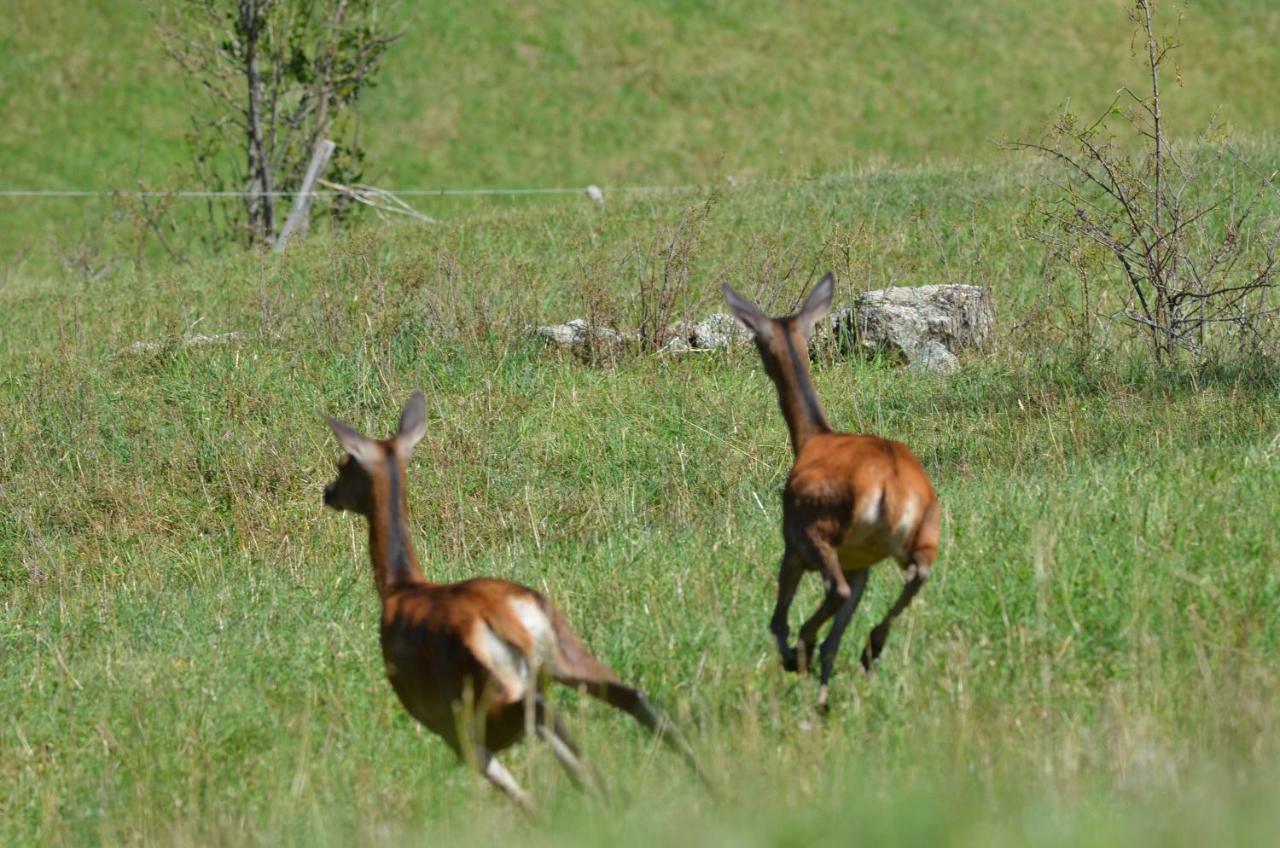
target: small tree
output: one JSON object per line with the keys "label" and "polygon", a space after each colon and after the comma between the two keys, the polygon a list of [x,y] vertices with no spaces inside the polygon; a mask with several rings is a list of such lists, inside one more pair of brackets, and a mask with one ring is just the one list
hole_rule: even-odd
{"label": "small tree", "polygon": [[339,143],[330,170],[341,182],[357,182],[363,157],[352,111],[363,91],[373,84],[373,75],[394,37],[383,28],[378,0],[180,0],[175,10],[155,17],[163,48],[184,74],[194,96],[189,141],[196,176],[209,191],[245,191],[243,205],[209,202],[208,215],[214,239],[241,238],[251,244],[272,243],[282,222],[277,209],[278,193],[297,189],[317,144],[330,137]]}
{"label": "small tree", "polygon": [[1276,189],[1270,176],[1258,173],[1226,143],[1216,118],[1202,137],[1181,145],[1167,137],[1161,99],[1161,66],[1178,44],[1156,36],[1153,1],[1136,0],[1130,15],[1143,42],[1151,89],[1141,97],[1125,86],[1102,116],[1087,125],[1068,113],[1053,122],[1042,141],[1013,143],[1012,147],[1037,152],[1067,167],[1058,198],[1048,205],[1041,234],[1056,258],[1068,260],[1088,292],[1092,281],[1120,280],[1119,307],[1114,313],[1140,329],[1158,360],[1180,350],[1202,352],[1214,327],[1229,327],[1240,346],[1259,347],[1269,336],[1280,231],[1274,220],[1259,224],[1260,202]]}

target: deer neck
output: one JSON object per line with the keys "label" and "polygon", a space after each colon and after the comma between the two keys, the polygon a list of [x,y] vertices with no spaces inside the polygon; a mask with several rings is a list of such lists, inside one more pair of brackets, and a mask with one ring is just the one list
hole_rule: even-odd
{"label": "deer neck", "polygon": [[784,343],[785,356],[779,359],[774,380],[781,410],[788,427],[794,453],[797,457],[805,443],[815,435],[833,432],[812,384],[808,366],[807,348],[798,348],[790,332],[784,332],[782,336]]}
{"label": "deer neck", "polygon": [[425,583],[409,534],[407,503],[402,470],[394,453],[389,453],[384,491],[374,498],[373,508],[369,516],[370,552],[376,584],[380,597],[385,598],[398,587],[414,583]]}

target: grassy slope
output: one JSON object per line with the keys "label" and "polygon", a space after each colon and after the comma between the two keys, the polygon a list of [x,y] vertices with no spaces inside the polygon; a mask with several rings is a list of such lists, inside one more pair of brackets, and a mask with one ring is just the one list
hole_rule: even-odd
{"label": "grassy slope", "polygon": [[[1029,12],[1020,4],[997,0],[886,5],[861,0],[810,4],[739,3],[585,4],[566,14],[554,4],[464,3],[402,4],[395,8],[406,32],[363,112],[373,177],[389,187],[680,183],[748,175],[846,170],[872,161],[968,161],[996,156],[991,139],[1033,132],[1064,100],[1086,113],[1103,108],[1119,81],[1136,82],[1121,1],[1093,0]],[[151,39],[143,6],[95,0],[15,1],[0,35],[0,171],[6,184],[38,188],[133,187],[135,170],[152,185],[177,185],[187,97]],[[1227,103],[1226,117],[1246,135],[1271,134],[1280,112],[1270,91],[1280,69],[1273,45],[1280,34],[1280,10],[1266,0],[1202,4],[1190,9],[1183,34],[1189,66],[1176,100],[1183,127],[1197,127],[1213,109]],[[5,261],[55,235],[69,242],[110,210],[109,203],[78,200],[6,201],[0,255]]]}
{"label": "grassy slope", "polygon": [[[778,551],[776,495],[787,466],[786,433],[752,354],[640,358],[595,369],[537,350],[520,328],[596,300],[625,321],[637,311],[630,292],[689,198],[614,203],[602,213],[579,201],[488,213],[444,226],[372,228],[277,259],[246,256],[139,279],[122,275],[76,290],[15,286],[0,302],[0,716],[0,841],[385,842],[423,836],[479,843],[514,835],[551,844],[843,843],[851,829],[887,842],[1196,844],[1213,835],[1254,842],[1276,827],[1275,753],[1280,537],[1277,395],[1275,375],[1170,373],[1153,380],[1121,357],[1080,360],[1050,352],[1052,325],[1002,333],[1000,350],[945,382],[870,363],[819,361],[815,378],[834,422],[907,440],[937,480],[946,509],[946,545],[936,580],[900,626],[875,679],[855,675],[852,663],[869,624],[896,591],[891,571],[878,572],[847,640],[830,721],[812,716],[813,683],[782,676],[764,631]],[[331,411],[381,433],[413,387],[428,391],[432,424],[410,472],[413,521],[423,563],[434,578],[496,573],[549,590],[601,654],[677,713],[731,793],[724,807],[706,806],[670,759],[654,755],[621,719],[567,697],[570,720],[600,764],[632,797],[617,814],[578,800],[539,745],[511,755],[510,766],[552,805],[550,829],[532,833],[400,712],[382,678],[362,527],[318,503],[336,451],[318,416]],[[727,276],[782,309],[803,290],[803,272],[780,289],[759,285],[793,263],[837,264],[846,283],[991,278],[1002,316],[1021,315],[1033,301],[1038,259],[1007,226],[1023,203],[1017,179],[981,171],[913,173],[733,192],[720,199],[689,253],[694,287],[680,304],[696,315],[712,306],[711,282]],[[234,345],[118,355],[132,340],[175,338],[192,328],[251,334]],[[811,581],[795,614],[817,601]]]}
{"label": "grassy slope", "polygon": [[[0,841],[389,842],[400,836],[590,844],[844,842],[850,830],[879,841],[1020,844],[1258,842],[1275,831],[1280,562],[1280,389],[1273,374],[1145,374],[1121,356],[1072,358],[1050,310],[1068,295],[1040,284],[1038,251],[1019,238],[1022,174],[991,163],[987,138],[1032,128],[1056,100],[1093,104],[1123,76],[1128,44],[1117,3],[1080,4],[1036,18],[987,0],[877,17],[858,5],[587,7],[568,15],[469,4],[416,13],[366,114],[370,145],[387,184],[716,181],[720,175],[860,170],[862,175],[728,192],[687,240],[691,286],[677,311],[705,314],[723,277],[783,310],[801,293],[807,267],[832,265],[854,287],[949,280],[993,283],[1002,329],[998,351],[944,382],[869,363],[818,362],[817,385],[838,425],[887,433],[911,443],[936,479],[946,506],[946,546],[936,580],[902,623],[874,680],[852,673],[861,638],[896,589],[890,572],[879,573],[848,637],[831,721],[812,717],[813,686],[781,675],[764,630],[778,545],[775,511],[788,448],[770,391],[751,354],[639,359],[594,369],[538,351],[521,328],[594,308],[629,325],[640,312],[634,292],[695,194],[612,199],[604,213],[572,200],[472,210],[443,204],[444,227],[369,227],[279,259],[244,257],[86,283],[19,276],[0,287],[0,758]],[[552,805],[552,827],[532,835],[403,716],[381,677],[362,529],[318,505],[336,453],[318,415],[332,411],[380,433],[414,387],[428,390],[432,427],[411,471],[413,521],[426,569],[442,579],[490,572],[548,589],[597,650],[689,724],[732,798],[709,811],[677,769],[617,718],[568,697],[573,727],[632,802],[615,814],[578,801],[538,745],[512,756],[511,767]],[[181,89],[155,68],[142,15],[127,3],[18,3],[0,37],[0,172],[15,184],[116,185],[135,161],[152,180],[166,174],[179,147]],[[1256,2],[1192,10],[1182,108],[1197,120],[1221,100],[1250,135],[1274,125],[1276,11]],[[91,224],[103,209],[63,202],[7,211],[0,254]],[[119,356],[133,342],[234,329],[250,337],[232,345]],[[817,600],[810,584],[796,614]]]}

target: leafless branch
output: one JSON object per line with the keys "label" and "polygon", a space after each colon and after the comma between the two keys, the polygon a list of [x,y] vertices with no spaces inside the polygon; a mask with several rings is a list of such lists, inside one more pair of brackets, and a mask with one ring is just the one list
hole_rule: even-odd
{"label": "leafless branch", "polygon": [[[1110,313],[1141,327],[1158,359],[1183,349],[1203,354],[1209,326],[1228,322],[1240,329],[1240,339],[1263,339],[1263,319],[1275,311],[1265,305],[1280,266],[1280,225],[1258,223],[1265,190],[1280,197],[1273,174],[1260,174],[1230,148],[1212,140],[1222,129],[1215,114],[1201,139],[1192,144],[1175,144],[1165,135],[1161,91],[1161,65],[1179,44],[1157,36],[1153,1],[1132,0],[1131,14],[1143,51],[1150,89],[1144,96],[1121,86],[1104,113],[1089,124],[1065,113],[1051,125],[1045,140],[1009,144],[1009,148],[1033,152],[1065,167],[1066,180],[1052,183],[1061,199],[1042,213],[1048,228],[1040,236],[1054,256],[1069,257],[1083,282],[1092,276],[1083,263],[1096,262],[1097,250],[1076,250],[1070,239],[1100,248],[1123,278],[1122,307]],[[1117,122],[1143,144],[1143,152],[1133,155],[1111,135]],[[1259,184],[1252,192],[1242,185],[1241,175],[1253,176]],[[1253,234],[1265,225],[1265,247]],[[1122,99],[1132,102],[1133,108],[1117,110]]]}

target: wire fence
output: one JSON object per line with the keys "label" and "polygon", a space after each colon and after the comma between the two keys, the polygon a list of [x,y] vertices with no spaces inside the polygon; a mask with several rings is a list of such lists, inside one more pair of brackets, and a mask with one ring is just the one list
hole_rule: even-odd
{"label": "wire fence", "polygon": [[[682,193],[711,190],[716,187],[710,183],[667,184],[602,186],[591,184],[579,186],[375,189],[393,196],[419,198],[510,196],[585,196],[597,202],[612,194],[637,194]],[[317,188],[310,191],[282,190],[267,192],[240,190],[144,190],[0,188],[0,198],[182,198],[205,199],[264,197],[291,199],[299,196],[330,197],[350,195],[350,189]],[[798,177],[769,176],[742,178],[726,175],[721,187],[733,188],[764,187],[784,189],[791,186],[860,181],[871,177],[956,171],[955,166],[915,165],[904,167],[872,167],[851,171],[834,171]],[[358,186],[362,189],[374,188],[370,186]]]}
{"label": "wire fence", "polygon": [[[292,198],[303,195],[315,197],[341,196],[350,192],[330,189],[318,189],[307,192],[295,191],[252,192],[248,191],[165,190],[100,190],[70,189],[66,190],[0,189],[0,197],[25,198],[82,198],[105,197],[146,198],[234,198],[257,197]],[[650,193],[691,191],[702,187],[698,185],[597,187],[593,185],[577,187],[516,188],[447,188],[391,189],[386,191],[397,196],[408,197],[526,196],[567,195],[592,195],[594,190],[603,194],[618,193]]]}

